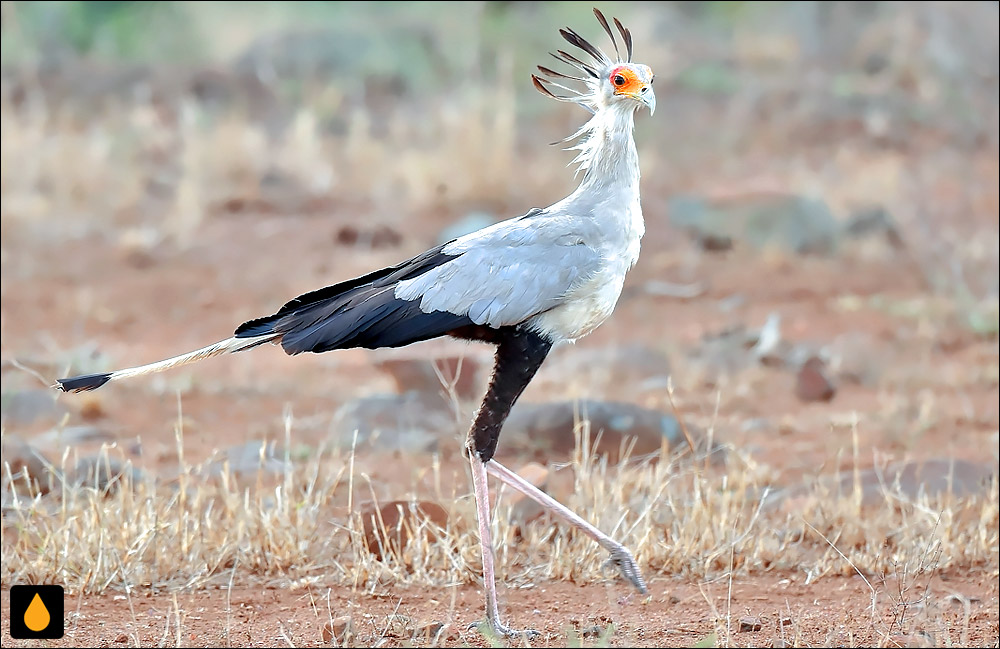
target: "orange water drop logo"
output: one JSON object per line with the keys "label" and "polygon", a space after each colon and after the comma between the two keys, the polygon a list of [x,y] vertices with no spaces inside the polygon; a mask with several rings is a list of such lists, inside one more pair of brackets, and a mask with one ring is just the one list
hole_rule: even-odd
{"label": "orange water drop logo", "polygon": [[49,611],[45,606],[38,593],[35,594],[24,615],[24,622],[28,629],[35,632],[40,632],[46,628],[49,624],[51,619]]}

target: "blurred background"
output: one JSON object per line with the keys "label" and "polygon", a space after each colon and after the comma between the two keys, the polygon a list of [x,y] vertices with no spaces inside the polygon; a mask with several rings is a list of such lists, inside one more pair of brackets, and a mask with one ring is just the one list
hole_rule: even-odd
{"label": "blurred background", "polygon": [[[570,154],[551,144],[574,131],[588,115],[535,93],[529,78],[536,64],[558,66],[546,52],[565,47],[556,30],[566,25],[610,49],[586,3],[94,2],[2,3],[2,331],[4,415],[8,434],[40,435],[69,423],[103,439],[134,439],[136,459],[152,446],[172,458],[174,421],[183,416],[196,459],[220,447],[280,434],[287,404],[299,415],[304,445],[376,431],[395,448],[454,452],[489,368],[489,351],[444,341],[387,354],[356,351],[290,360],[276,350],[260,350],[57,401],[45,385],[60,376],[144,363],[224,339],[240,321],[271,312],[293,296],[406,258],[450,237],[558,200],[575,186]],[[667,387],[691,424],[764,459],[787,477],[821,467],[850,441],[827,432],[861,417],[863,445],[899,458],[945,455],[977,460],[996,447],[998,244],[998,8],[993,2],[883,3],[650,2],[599,5],[632,28],[636,59],[654,68],[660,109],[636,119],[647,236],[615,318],[581,344],[558,351],[524,399],[530,402],[612,401],[675,419]],[[432,358],[468,378],[442,407]],[[528,437],[505,448],[548,458]],[[655,424],[651,449],[663,434],[677,443],[675,424]]]}

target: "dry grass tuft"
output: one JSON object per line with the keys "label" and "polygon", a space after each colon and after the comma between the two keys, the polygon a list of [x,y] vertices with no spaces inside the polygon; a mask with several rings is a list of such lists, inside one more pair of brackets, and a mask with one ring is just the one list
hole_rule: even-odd
{"label": "dry grass tuft", "polygon": [[[129,462],[105,446],[100,457],[108,467],[122,466],[116,480],[72,482],[62,478],[48,495],[39,494],[25,475],[17,479],[5,466],[3,537],[3,584],[52,581],[65,584],[70,591],[97,592],[138,587],[186,589],[225,584],[233,580],[300,585],[322,579],[369,589],[392,583],[434,585],[476,582],[481,567],[470,496],[439,502],[447,516],[443,527],[424,516],[407,523],[428,528],[408,531],[409,543],[387,544],[379,554],[370,552],[359,500],[377,500],[375,487],[353,472],[352,457],[321,451],[302,463],[287,458],[282,473],[236,477],[227,467],[215,476],[185,462],[179,425],[177,447],[180,472],[166,484],[131,472]],[[858,492],[839,493],[819,483],[791,508],[768,506],[767,469],[731,451],[727,468],[715,469],[696,462],[640,460],[611,466],[589,454],[584,443],[574,462],[563,469],[573,472],[576,488],[567,504],[632,548],[650,577],[680,575],[706,580],[770,570],[798,572],[810,583],[827,575],[861,574],[871,585],[895,575],[900,586],[944,568],[997,566],[998,491],[995,483],[985,497],[908,500],[887,488],[885,502],[864,508]],[[506,579],[520,585],[547,580],[570,580],[583,583],[611,577],[601,570],[607,556],[585,536],[543,519],[521,527],[510,522],[509,507],[501,502],[495,521],[498,567]],[[72,463],[67,451],[57,472],[64,477]],[[391,538],[395,530],[384,530],[381,539]]]}

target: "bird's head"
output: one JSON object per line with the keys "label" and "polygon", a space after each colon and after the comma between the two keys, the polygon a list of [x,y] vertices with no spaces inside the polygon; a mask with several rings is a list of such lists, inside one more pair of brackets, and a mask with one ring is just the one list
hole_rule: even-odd
{"label": "bird's head", "polygon": [[[545,95],[561,101],[577,103],[594,112],[604,108],[623,107],[634,110],[644,106],[648,107],[651,114],[655,111],[656,100],[652,85],[654,74],[649,66],[632,62],[632,40],[630,31],[615,17],[613,21],[623,41],[626,50],[627,58],[623,60],[614,33],[604,15],[595,7],[594,14],[611,39],[616,55],[613,59],[569,28],[561,29],[560,33],[567,42],[585,52],[594,62],[584,61],[560,49],[551,56],[576,68],[582,75],[564,74],[539,65],[538,70],[548,78],[532,75],[535,87]],[[583,90],[566,86],[565,80],[583,82],[586,86]]]}

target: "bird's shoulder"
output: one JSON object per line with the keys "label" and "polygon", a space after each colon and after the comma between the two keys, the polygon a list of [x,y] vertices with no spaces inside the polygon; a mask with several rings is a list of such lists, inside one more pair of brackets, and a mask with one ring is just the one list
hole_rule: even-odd
{"label": "bird's shoulder", "polygon": [[533,247],[586,245],[591,237],[589,220],[580,218],[576,215],[547,208],[533,208],[523,215],[498,222],[479,230],[457,238],[444,245],[442,251],[447,254],[462,254],[479,249],[493,249]]}

